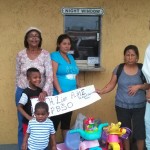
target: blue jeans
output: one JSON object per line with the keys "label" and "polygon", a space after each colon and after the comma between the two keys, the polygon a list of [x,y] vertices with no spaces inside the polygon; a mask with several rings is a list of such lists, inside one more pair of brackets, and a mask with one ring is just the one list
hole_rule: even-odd
{"label": "blue jeans", "polygon": [[145,139],[147,150],[150,150],[150,103],[147,102],[146,106],[145,117],[145,121],[146,135],[146,141]]}
{"label": "blue jeans", "polygon": [[[17,111],[18,119],[18,146],[19,150],[21,150],[21,147],[23,139],[23,134],[22,121],[23,117],[19,111]],[[18,87],[17,86],[15,98],[16,100],[16,106],[17,106],[22,94],[23,90],[24,89],[22,89]]]}

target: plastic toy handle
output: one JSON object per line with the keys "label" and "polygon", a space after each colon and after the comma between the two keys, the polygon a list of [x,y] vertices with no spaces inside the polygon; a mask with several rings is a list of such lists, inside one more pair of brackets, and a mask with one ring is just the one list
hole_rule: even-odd
{"label": "plastic toy handle", "polygon": [[125,130],[126,128],[126,133],[125,134],[121,136],[121,138],[126,139],[129,137],[132,131],[128,128],[127,127],[123,127]]}

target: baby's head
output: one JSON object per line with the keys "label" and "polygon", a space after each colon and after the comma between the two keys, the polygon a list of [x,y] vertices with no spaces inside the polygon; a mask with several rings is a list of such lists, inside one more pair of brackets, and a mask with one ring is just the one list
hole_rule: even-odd
{"label": "baby's head", "polygon": [[34,113],[37,121],[39,122],[43,122],[47,119],[49,115],[49,111],[48,104],[44,102],[38,102],[35,106],[35,112]]}

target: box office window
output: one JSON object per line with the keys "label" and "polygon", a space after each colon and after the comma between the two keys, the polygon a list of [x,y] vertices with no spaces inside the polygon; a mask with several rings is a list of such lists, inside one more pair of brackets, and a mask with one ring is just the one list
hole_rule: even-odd
{"label": "box office window", "polygon": [[92,15],[88,13],[89,14],[74,14],[70,13],[69,15],[67,14],[65,14],[64,19],[64,32],[68,34],[72,39],[73,43],[73,47],[72,48],[71,53],[74,57],[76,61],[78,66],[79,66],[80,70],[88,71],[89,69],[91,72],[91,68],[100,68],[101,64],[101,59],[100,61],[101,55],[101,21],[102,15],[92,14]]}

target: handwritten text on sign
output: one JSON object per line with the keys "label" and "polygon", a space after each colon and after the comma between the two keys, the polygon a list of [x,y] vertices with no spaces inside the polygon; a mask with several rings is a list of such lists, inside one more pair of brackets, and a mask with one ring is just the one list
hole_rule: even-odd
{"label": "handwritten text on sign", "polygon": [[[93,85],[89,85],[91,86],[88,86],[67,92],[54,96],[50,96],[46,97],[46,100],[45,100],[49,107],[50,116],[54,116],[68,112],[81,108],[82,108],[91,104],[102,98],[96,93],[95,94],[95,89]],[[33,109],[33,111],[34,113],[34,109],[37,102],[39,102],[37,98],[31,100]]]}

